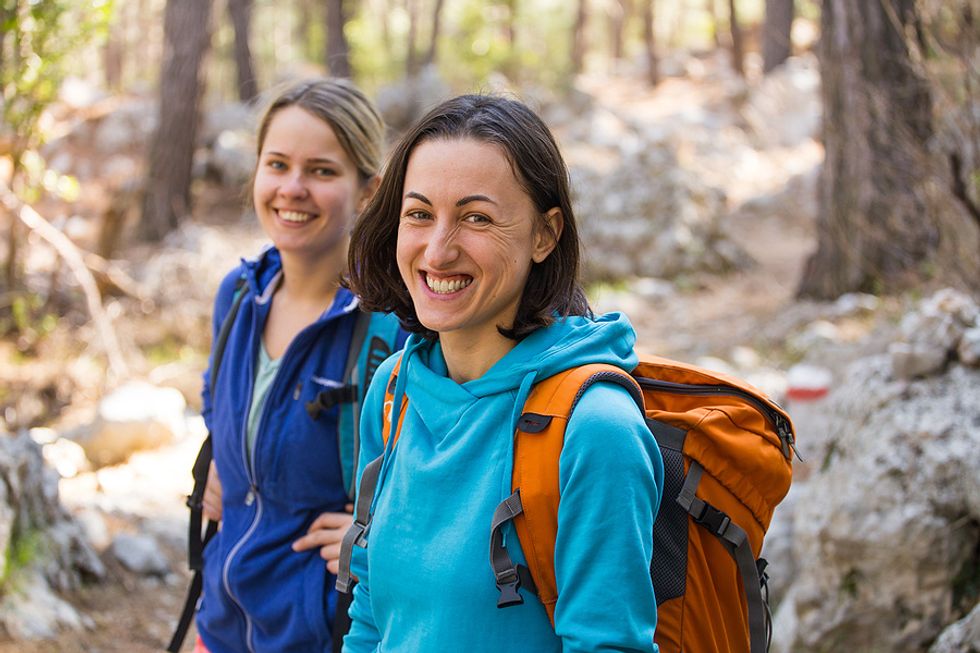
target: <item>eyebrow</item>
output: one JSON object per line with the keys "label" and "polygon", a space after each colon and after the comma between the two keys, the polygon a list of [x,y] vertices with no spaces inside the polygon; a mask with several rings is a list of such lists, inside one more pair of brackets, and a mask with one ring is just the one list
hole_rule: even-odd
{"label": "eyebrow", "polygon": [[[455,203],[456,207],[461,207],[471,202],[482,201],[497,205],[495,201],[484,195],[476,194],[474,195],[469,195],[462,198]],[[432,207],[432,202],[426,197],[420,193],[413,191],[408,191],[405,195],[406,198],[411,198],[419,200]]]}
{"label": "eyebrow", "polygon": [[[331,158],[317,157],[306,159],[306,164],[337,164],[337,161]],[[269,151],[265,153],[268,156],[274,156],[282,158],[289,158],[287,154],[276,151]]]}

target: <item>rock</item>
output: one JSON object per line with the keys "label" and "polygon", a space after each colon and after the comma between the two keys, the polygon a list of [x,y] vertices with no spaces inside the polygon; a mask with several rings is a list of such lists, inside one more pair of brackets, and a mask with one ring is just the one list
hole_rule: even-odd
{"label": "rock", "polygon": [[891,357],[892,373],[895,378],[908,380],[933,374],[943,370],[949,357],[948,350],[941,346],[921,343],[894,342],[889,347],[889,353]]}
{"label": "rock", "polygon": [[975,653],[980,650],[980,603],[978,603],[967,616],[946,628],[929,649],[929,653]]}
{"label": "rock", "polygon": [[127,534],[123,533],[115,537],[110,547],[113,554],[126,568],[133,572],[141,575],[156,576],[165,576],[170,570],[168,561],[154,538],[148,536]]}
{"label": "rock", "polygon": [[66,438],[59,438],[53,442],[44,445],[42,449],[45,461],[55,469],[61,477],[66,478],[74,477],[81,472],[89,471],[91,467],[84,450],[80,445]]}
{"label": "rock", "polygon": [[96,466],[104,466],[124,462],[134,451],[155,448],[175,441],[185,434],[184,410],[187,406],[182,394],[174,388],[160,388],[144,382],[130,382],[105,397],[99,405],[97,417],[93,423],[73,434],[73,438],[84,450],[89,460]]}
{"label": "rock", "polygon": [[842,377],[847,381],[833,392],[828,407],[828,454],[797,497],[792,522],[796,575],[776,616],[777,652],[812,653],[825,650],[829,641],[838,650],[916,651],[932,642],[952,616],[954,582],[963,569],[977,564],[975,558],[980,542],[980,482],[976,479],[980,456],[980,371],[955,364],[944,374],[906,382],[892,382],[887,355],[856,360]]}
{"label": "rock", "polygon": [[79,630],[90,624],[91,620],[83,617],[68,603],[56,595],[50,588],[40,574],[33,574],[26,578],[22,578],[14,590],[0,599],[0,623],[5,631],[15,640],[35,640],[52,638],[63,628]]}
{"label": "rock", "polygon": [[962,363],[975,367],[980,366],[980,327],[968,329],[964,332],[957,349],[957,356]]}

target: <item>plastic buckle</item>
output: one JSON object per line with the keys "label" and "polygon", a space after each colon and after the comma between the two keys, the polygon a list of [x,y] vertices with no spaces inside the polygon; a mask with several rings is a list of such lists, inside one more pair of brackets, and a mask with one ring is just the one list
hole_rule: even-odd
{"label": "plastic buckle", "polygon": [[186,506],[192,510],[197,510],[203,508],[203,502],[202,498],[192,494],[187,496],[185,503]]}
{"label": "plastic buckle", "polygon": [[509,569],[496,576],[496,586],[500,593],[497,603],[497,608],[503,608],[515,605],[523,604],[524,600],[518,590],[521,585],[520,576],[515,569]]}
{"label": "plastic buckle", "polygon": [[362,548],[366,548],[367,544],[366,533],[368,529],[368,525],[355,520],[352,524],[350,528],[355,534],[353,541],[353,544]]}

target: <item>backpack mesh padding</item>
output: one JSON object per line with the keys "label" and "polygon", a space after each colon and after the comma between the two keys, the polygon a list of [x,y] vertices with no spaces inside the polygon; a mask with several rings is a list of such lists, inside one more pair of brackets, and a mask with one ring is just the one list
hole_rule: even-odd
{"label": "backpack mesh padding", "polygon": [[[683,455],[679,447],[683,442],[682,436],[678,446],[676,435],[679,429],[648,420],[651,430],[657,438],[664,464],[664,491],[654,528],[654,546],[650,572],[658,606],[665,601],[683,596],[686,589],[688,538],[688,514],[676,501],[685,480]],[[671,437],[661,437],[667,429],[676,433]]]}

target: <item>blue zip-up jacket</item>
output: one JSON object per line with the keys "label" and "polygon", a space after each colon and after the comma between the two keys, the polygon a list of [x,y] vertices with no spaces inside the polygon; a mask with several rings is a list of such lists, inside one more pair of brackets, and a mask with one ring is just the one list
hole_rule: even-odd
{"label": "blue zip-up jacket", "polygon": [[208,392],[209,372],[205,373],[202,413],[213,438],[213,455],[223,487],[222,527],[204,550],[203,591],[196,622],[199,634],[210,653],[275,653],[329,651],[331,644],[331,626],[336,597],[334,581],[317,549],[295,553],[291,543],[306,533],[313,520],[323,512],[341,512],[349,500],[342,477],[338,440],[339,407],[335,406],[312,418],[305,407],[319,392],[342,382],[358,307],[357,299],[348,291],[340,288],[331,307],[296,336],[284,353],[261,415],[254,450],[246,455],[245,426],[251,399],[258,350],[281,267],[279,252],[272,247],[228,274],[217,292],[213,324],[215,335],[229,309],[240,277],[246,278],[245,296],[229,334],[213,396]]}
{"label": "blue zip-up jacket", "polygon": [[[568,317],[525,338],[480,378],[458,385],[448,375],[440,345],[410,336],[394,389],[394,406],[382,406],[395,356],[380,367],[369,390],[362,415],[359,469],[384,452],[367,548],[355,547],[352,570],[359,579],[351,609],[352,629],[345,639],[344,652],[495,653],[655,652],[656,603],[649,575],[653,526],[663,486],[663,463],[656,443],[628,391],[612,383],[596,383],[584,393],[568,424],[560,460],[560,502],[555,556],[558,593],[554,630],[541,603],[523,588],[524,604],[498,610],[498,594],[488,558],[490,528],[494,508],[511,493],[514,429],[533,382],[586,362],[611,363],[628,371],[635,367],[634,332],[624,315],[611,314],[597,318]],[[382,446],[382,409],[398,414],[404,396],[409,400],[397,446]],[[525,563],[512,523],[504,531],[506,545],[515,562]]]}

